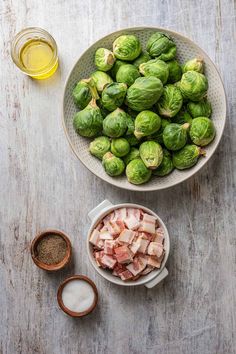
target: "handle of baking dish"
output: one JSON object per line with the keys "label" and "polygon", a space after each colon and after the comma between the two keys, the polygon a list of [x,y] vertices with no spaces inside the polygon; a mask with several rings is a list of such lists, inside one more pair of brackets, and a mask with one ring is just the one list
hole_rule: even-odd
{"label": "handle of baking dish", "polygon": [[164,268],[159,275],[152,280],[145,284],[146,287],[148,288],[152,288],[162,281],[166,276],[167,278],[168,272],[167,268]]}
{"label": "handle of baking dish", "polygon": [[105,209],[114,205],[108,200],[106,199],[98,205],[88,213],[88,216],[91,221],[92,221]]}

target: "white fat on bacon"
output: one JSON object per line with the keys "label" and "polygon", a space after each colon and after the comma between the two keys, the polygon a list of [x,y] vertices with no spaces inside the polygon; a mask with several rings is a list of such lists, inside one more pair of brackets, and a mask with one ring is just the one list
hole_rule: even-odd
{"label": "white fat on bacon", "polygon": [[104,245],[104,253],[109,255],[113,255],[114,253],[114,248],[117,243],[116,240],[105,240]]}
{"label": "white fat on bacon", "polygon": [[143,231],[148,233],[155,234],[156,232],[156,218],[154,216],[144,213],[143,215],[143,219],[139,228],[139,231]]}
{"label": "white fat on bacon", "polygon": [[100,239],[103,240],[113,240],[113,236],[111,235],[109,231],[101,231],[100,234]]}
{"label": "white fat on bacon", "polygon": [[114,212],[114,216],[112,220],[113,221],[124,221],[127,215],[127,209],[125,208],[119,208],[121,209],[116,209]]}
{"label": "white fat on bacon", "polygon": [[136,256],[133,261],[133,262],[126,266],[127,269],[135,276],[142,272],[145,268],[147,264],[147,260],[145,258]]}
{"label": "white fat on bacon", "polygon": [[137,219],[136,218],[134,215],[131,215],[127,217],[124,221],[124,222],[128,228],[129,229],[133,230],[137,230],[139,228],[140,224],[139,220]]}
{"label": "white fat on bacon", "polygon": [[113,269],[115,265],[117,262],[117,260],[111,256],[109,255],[104,254],[100,261],[101,261],[101,263],[105,266],[106,266],[111,269]]}
{"label": "white fat on bacon", "polygon": [[138,252],[142,253],[146,253],[147,248],[150,242],[149,240],[145,239],[143,239],[140,235],[137,240],[137,241],[139,244]]}
{"label": "white fat on bacon", "polygon": [[159,243],[155,242],[151,242],[148,247],[147,251],[148,255],[152,255],[158,257],[160,257],[162,255],[163,251],[163,245]]}
{"label": "white fat on bacon", "polygon": [[120,276],[120,277],[122,281],[128,280],[133,278],[133,274],[128,270],[126,270],[118,275]]}
{"label": "white fat on bacon", "polygon": [[124,246],[120,246],[114,249],[115,255],[116,258],[118,263],[124,264],[132,262],[133,258],[131,253],[129,249],[126,245],[122,245]]}
{"label": "white fat on bacon", "polygon": [[91,235],[89,240],[90,242],[91,243],[95,246],[97,246],[97,244],[100,239],[100,234],[98,230],[94,229]]}
{"label": "white fat on bacon", "polygon": [[135,236],[135,232],[131,230],[125,229],[120,233],[120,234],[118,238],[118,242],[122,244],[123,243],[131,244]]}

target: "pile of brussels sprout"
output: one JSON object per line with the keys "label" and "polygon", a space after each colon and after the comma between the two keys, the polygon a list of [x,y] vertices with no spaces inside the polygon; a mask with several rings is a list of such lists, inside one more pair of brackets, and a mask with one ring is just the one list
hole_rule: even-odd
{"label": "pile of brussels sprout", "polygon": [[89,146],[90,153],[100,160],[107,174],[113,177],[121,175],[125,172],[129,182],[138,185],[146,182],[153,176],[165,176],[169,174],[176,168],[180,170],[188,169],[196,164],[200,156],[205,154],[202,148],[210,143],[215,137],[215,126],[210,118],[212,111],[211,105],[207,98],[208,82],[204,72],[204,64],[202,59],[194,58],[181,65],[176,58],[176,45],[171,37],[164,33],[156,32],[148,40],[145,51],[142,51],[139,39],[134,35],[122,35],[113,42],[113,51],[105,48],[100,48],[96,50],[94,61],[98,70],[92,73],[90,78],[79,81],[73,91],[74,102],[80,111],[75,114],[73,122],[75,131],[81,136],[94,139]]}

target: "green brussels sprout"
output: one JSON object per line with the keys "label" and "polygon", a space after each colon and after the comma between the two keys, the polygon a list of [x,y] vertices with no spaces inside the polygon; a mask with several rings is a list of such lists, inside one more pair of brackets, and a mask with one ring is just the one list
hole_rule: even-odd
{"label": "green brussels sprout", "polygon": [[135,159],[140,157],[139,151],[140,150],[134,147],[131,147],[130,151],[123,159],[123,160],[126,166],[127,165],[128,165],[130,161],[134,160]]}
{"label": "green brussels sprout", "polygon": [[146,141],[141,144],[139,150],[140,156],[146,167],[150,169],[155,169],[161,164],[163,157],[163,151],[161,145],[154,141]]}
{"label": "green brussels sprout", "polygon": [[139,139],[146,136],[150,135],[156,132],[160,129],[161,125],[161,118],[155,113],[151,111],[146,110],[141,112],[140,112],[135,119],[135,126],[134,135]]}
{"label": "green brussels sprout", "polygon": [[127,129],[127,115],[124,111],[119,108],[115,110],[106,117],[103,121],[103,130],[104,134],[110,137],[114,138],[122,136],[126,131]]}
{"label": "green brussels sprout", "polygon": [[170,120],[169,120],[162,118],[161,121],[161,127],[156,133],[152,134],[149,136],[147,136],[148,141],[149,140],[152,140],[158,142],[160,144],[164,144],[163,139],[163,132],[166,126],[170,124],[171,124]]}
{"label": "green brussels sprout", "polygon": [[152,77],[141,77],[136,79],[133,85],[130,86],[127,91],[126,104],[132,109],[136,111],[142,111],[151,108],[159,99],[163,91],[163,87],[162,82],[158,78]]}
{"label": "green brussels sprout", "polygon": [[106,73],[102,71],[95,71],[91,76],[93,79],[95,83],[97,91],[100,93],[102,92],[106,85],[107,85],[113,82],[113,81],[110,76]]}
{"label": "green brussels sprout", "polygon": [[152,57],[156,57],[159,59],[166,61],[173,59],[176,55],[176,46],[170,36],[161,32],[156,32],[150,37],[147,43],[147,51]]}
{"label": "green brussels sprout", "polygon": [[125,65],[129,63],[124,61],[118,60],[116,60],[110,72],[111,76],[115,81],[116,79],[116,75],[119,69],[122,65]]}
{"label": "green brussels sprout", "polygon": [[140,64],[144,63],[150,60],[151,58],[147,52],[145,51],[141,53],[138,58],[134,60],[133,65],[136,66],[137,69],[139,69]]}
{"label": "green brussels sprout", "polygon": [[204,69],[204,63],[202,58],[195,58],[186,62],[182,67],[182,72],[185,73],[188,71],[195,71],[201,73],[203,73]]}
{"label": "green brussels sprout", "polygon": [[173,153],[173,159],[172,157],[173,164],[177,169],[182,170],[187,169],[194,166],[197,162],[199,158],[201,155],[205,156],[205,151],[204,151],[199,147],[195,145],[191,144],[185,146],[180,150]]}
{"label": "green brussels sprout", "polygon": [[121,35],[114,41],[113,46],[113,50],[115,57],[119,59],[128,61],[132,61],[138,57],[140,55],[141,51],[141,45],[139,39],[134,35]]}
{"label": "green brussels sprout", "polygon": [[92,99],[92,98],[97,99],[99,98],[96,88],[95,84],[92,78],[88,79],[84,79],[78,82],[77,84],[73,90],[72,95],[75,103],[78,108],[82,110],[83,109],[87,106]]}
{"label": "green brussels sprout", "polygon": [[111,112],[107,110],[104,106],[101,98],[100,97],[97,101],[97,104],[100,109],[101,113],[103,117],[104,118]]}
{"label": "green brussels sprout", "polygon": [[100,110],[96,103],[95,99],[92,99],[90,103],[87,106],[87,107],[80,111],[75,114],[73,121],[73,125],[76,132],[80,135],[84,137],[94,137],[98,135],[102,132],[103,120],[103,118]]}
{"label": "green brussels sprout", "polygon": [[112,67],[116,59],[113,53],[109,50],[105,48],[99,48],[95,53],[95,66],[99,69],[97,70],[105,71],[105,72],[110,70]]}
{"label": "green brussels sprout", "polygon": [[157,169],[153,170],[153,175],[162,177],[167,175],[173,171],[174,167],[172,160],[172,157],[169,151],[165,149],[163,149],[163,158],[161,163]]}
{"label": "green brussels sprout", "polygon": [[121,175],[124,171],[125,167],[123,160],[118,157],[114,156],[111,152],[107,152],[103,157],[102,162],[102,164],[107,174],[113,177]]}
{"label": "green brussels sprout", "polygon": [[149,61],[140,65],[139,69],[140,73],[146,77],[153,76],[159,78],[162,82],[164,84],[167,82],[169,74],[169,70],[168,66],[164,61],[157,59],[153,59]]}
{"label": "green brussels sprout", "polygon": [[168,65],[169,72],[168,83],[174,83],[178,82],[181,78],[182,74],[182,70],[181,66],[178,62],[177,60],[171,60],[166,62],[167,66]]}
{"label": "green brussels sprout", "polygon": [[190,129],[190,137],[194,144],[201,146],[205,146],[209,144],[214,138],[216,133],[213,121],[206,117],[199,117],[193,119]]}
{"label": "green brussels sprout", "polygon": [[140,158],[136,158],[136,159],[131,160],[127,166],[126,167],[126,174],[127,178],[130,183],[138,185],[142,184],[146,182],[150,179],[152,173],[150,169],[148,169]]}
{"label": "green brussels sprout", "polygon": [[129,116],[131,116],[131,118],[135,119],[138,114],[138,113],[139,112],[135,111],[129,107],[126,106],[126,110]]}
{"label": "green brussels sprout", "polygon": [[189,102],[187,105],[187,109],[193,118],[204,116],[205,117],[210,117],[212,112],[212,110],[211,103],[206,99],[204,99],[198,102]]}
{"label": "green brussels sprout", "polygon": [[111,146],[109,138],[104,136],[101,136],[96,138],[90,143],[89,148],[89,150],[91,154],[102,160],[103,156],[103,155],[109,151]]}
{"label": "green brussels sprout", "polygon": [[170,150],[175,151],[180,149],[186,144],[188,135],[187,134],[187,129],[188,131],[190,124],[186,123],[182,125],[174,123],[170,123],[172,124],[167,125],[164,130],[163,133],[163,139],[165,147]]}
{"label": "green brussels sprout", "polygon": [[175,116],[178,113],[182,106],[183,102],[183,98],[180,90],[175,86],[171,84],[169,84],[165,86],[164,87],[163,93],[160,99],[157,103],[157,106],[159,114],[165,117],[171,118]]}
{"label": "green brussels sprout", "polygon": [[175,123],[181,124],[188,123],[191,125],[192,121],[192,118],[190,114],[186,111],[185,107],[183,108],[182,106],[182,108],[177,114],[177,115],[172,118],[172,122]]}
{"label": "green brussels sprout", "polygon": [[122,65],[117,72],[116,77],[116,81],[119,82],[127,84],[129,86],[131,86],[138,77],[140,77],[139,71],[138,70],[134,65],[130,64],[125,64],[127,65]]}
{"label": "green brussels sprout", "polygon": [[115,138],[117,139],[112,139],[111,146],[111,151],[115,156],[119,157],[123,157],[128,154],[130,150],[130,146],[128,142],[125,138]]}
{"label": "green brussels sprout", "polygon": [[128,142],[129,142],[130,146],[136,146],[140,143],[139,139],[138,139],[133,135],[135,134],[130,134],[132,135],[126,135],[125,137]]}
{"label": "green brussels sprout", "polygon": [[109,111],[114,111],[116,108],[121,106],[124,100],[127,90],[127,85],[123,83],[119,83],[113,82],[105,87],[102,93],[102,103],[105,108]]}
{"label": "green brussels sprout", "polygon": [[193,101],[199,101],[206,95],[208,87],[208,82],[206,77],[202,74],[195,71],[189,71],[185,73],[182,76],[179,86],[180,89],[184,99],[187,99]]}
{"label": "green brussels sprout", "polygon": [[134,122],[135,120],[128,114],[126,114],[126,118],[127,128],[126,135],[130,135],[134,133],[135,128],[135,124]]}

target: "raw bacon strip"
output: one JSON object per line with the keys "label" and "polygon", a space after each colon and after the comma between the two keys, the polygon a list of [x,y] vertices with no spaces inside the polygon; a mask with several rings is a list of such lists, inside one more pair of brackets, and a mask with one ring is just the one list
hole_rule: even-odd
{"label": "raw bacon strip", "polygon": [[153,266],[147,265],[145,269],[141,272],[141,275],[146,275],[150,273],[154,268]]}
{"label": "raw bacon strip", "polygon": [[111,235],[109,231],[101,231],[100,234],[100,239],[103,240],[113,240],[113,236]]}
{"label": "raw bacon strip", "polygon": [[139,228],[140,224],[139,220],[137,219],[136,218],[134,215],[131,215],[127,217],[124,221],[124,222],[126,225],[128,229],[135,230]]}
{"label": "raw bacon strip", "polygon": [[119,274],[119,275],[121,279],[122,280],[124,281],[129,280],[133,278],[133,274],[128,270],[125,270],[125,271]]}
{"label": "raw bacon strip", "polygon": [[126,243],[131,244],[135,236],[135,232],[131,230],[125,229],[120,233],[120,236],[118,238],[118,242],[122,244],[122,243]]}
{"label": "raw bacon strip", "polygon": [[115,259],[111,256],[104,254],[100,261],[101,261],[101,263],[105,266],[106,266],[111,269],[113,269],[116,263],[117,263],[116,259]]}
{"label": "raw bacon strip", "polygon": [[89,240],[90,242],[91,243],[96,246],[97,246],[98,243],[100,239],[100,234],[98,230],[94,229],[91,235]]}
{"label": "raw bacon strip", "polygon": [[132,262],[133,258],[132,257],[131,251],[129,249],[126,245],[122,246],[121,246],[114,249],[116,258],[118,263],[124,264]]}
{"label": "raw bacon strip", "polygon": [[104,253],[108,255],[113,255],[114,253],[114,248],[117,242],[113,240],[105,240],[104,245]]}
{"label": "raw bacon strip", "polygon": [[163,251],[163,245],[159,243],[155,242],[151,242],[148,247],[147,253],[149,254],[147,255],[152,255],[158,257],[160,257],[162,255]]}
{"label": "raw bacon strip", "polygon": [[145,258],[141,257],[135,257],[133,261],[133,262],[126,266],[127,269],[135,276],[142,272],[145,268],[147,264],[147,260]]}
{"label": "raw bacon strip", "polygon": [[139,231],[143,231],[148,233],[155,234],[156,232],[155,228],[156,226],[156,218],[151,215],[147,214],[143,214],[143,219],[139,228]]}
{"label": "raw bacon strip", "polygon": [[138,237],[138,240],[137,241],[139,244],[140,245],[138,249],[138,252],[143,253],[145,253],[150,242],[149,240],[145,239],[141,238],[143,237]]}

